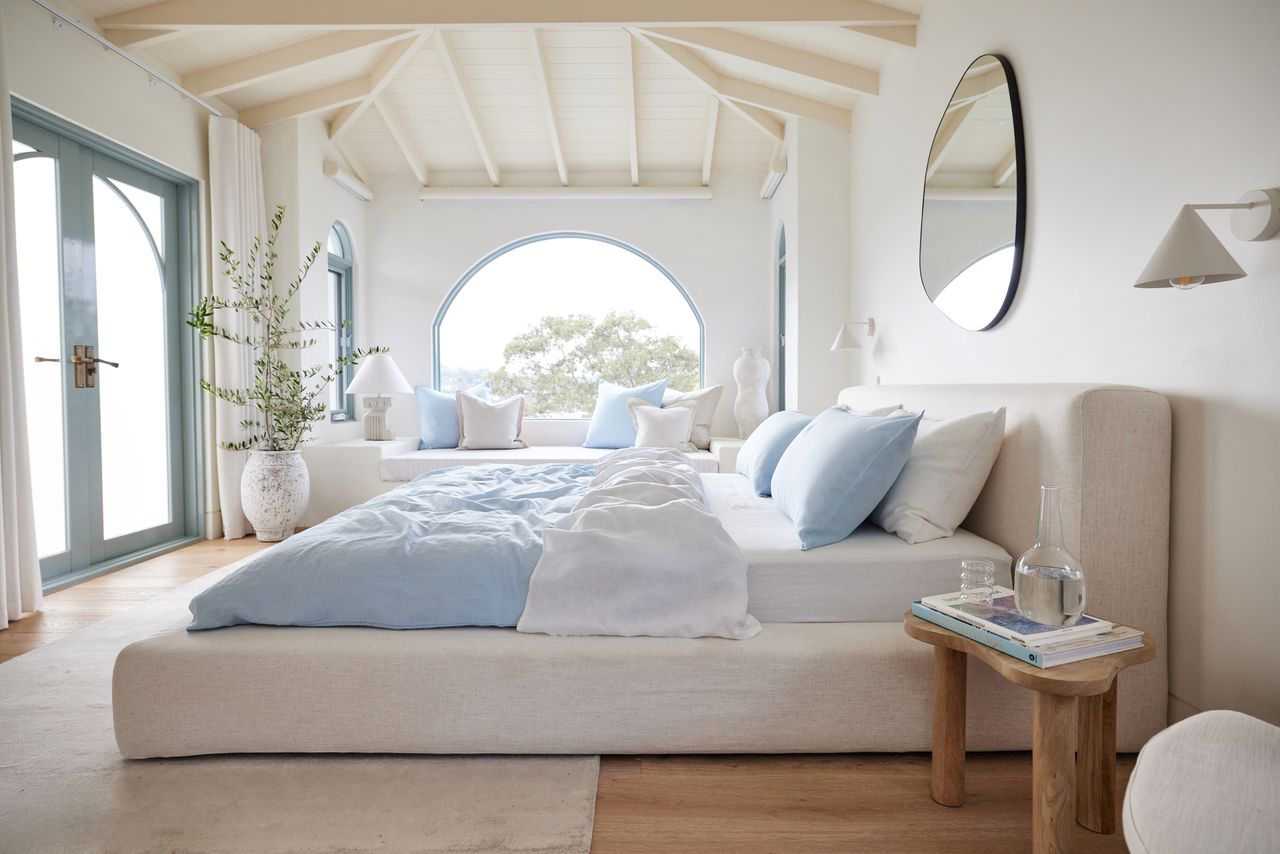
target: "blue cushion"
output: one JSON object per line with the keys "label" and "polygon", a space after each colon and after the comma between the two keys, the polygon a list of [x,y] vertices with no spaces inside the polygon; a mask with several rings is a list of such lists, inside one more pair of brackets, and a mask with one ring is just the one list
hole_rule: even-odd
{"label": "blue cushion", "polygon": [[784,452],[795,438],[813,419],[802,412],[788,410],[776,413],[765,420],[750,435],[740,450],[737,458],[736,471],[748,478],[756,495],[769,496],[774,471]]}
{"label": "blue cushion", "polygon": [[[420,419],[420,449],[447,449],[456,448],[460,439],[460,435],[456,402],[456,394],[442,392],[416,385],[415,393]],[[490,398],[491,382],[486,380],[466,390],[471,394],[486,400]]]}
{"label": "blue cushion", "polygon": [[639,398],[654,406],[660,407],[667,383],[667,378],[645,385],[629,388],[604,381],[599,382],[596,404],[583,447],[603,449],[619,449],[633,446],[636,436],[636,430],[628,405],[630,398]]}
{"label": "blue cushion", "polygon": [[792,520],[804,550],[844,540],[870,515],[896,480],[908,459],[922,413],[910,413],[885,417],[857,415],[837,406],[818,415],[794,440],[782,456],[773,475],[772,492],[777,507]]}

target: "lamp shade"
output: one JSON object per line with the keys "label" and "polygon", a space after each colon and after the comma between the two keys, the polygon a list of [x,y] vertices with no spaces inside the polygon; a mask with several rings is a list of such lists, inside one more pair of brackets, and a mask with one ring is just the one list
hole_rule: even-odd
{"label": "lamp shade", "polygon": [[392,358],[388,353],[375,353],[362,360],[355,376],[347,389],[348,394],[389,394],[394,393],[411,394],[413,390]]}
{"label": "lamp shade", "polygon": [[1194,209],[1190,206],[1184,206],[1133,286],[1139,288],[1189,287],[1238,279],[1247,275]]}
{"label": "lamp shade", "polygon": [[834,352],[839,351],[859,350],[863,348],[856,336],[854,327],[859,324],[845,322],[841,326],[830,350]]}

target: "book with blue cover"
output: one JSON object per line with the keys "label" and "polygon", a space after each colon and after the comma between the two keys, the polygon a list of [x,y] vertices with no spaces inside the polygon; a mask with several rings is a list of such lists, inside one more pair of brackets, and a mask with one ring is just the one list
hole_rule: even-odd
{"label": "book with blue cover", "polygon": [[959,592],[925,597],[921,600],[923,604],[934,610],[948,615],[955,619],[1029,647],[1053,643],[1067,639],[1097,634],[1110,630],[1114,624],[1083,613],[1076,622],[1069,626],[1049,626],[1029,619],[1018,611],[1013,590],[995,586],[991,603],[971,603],[964,593]]}
{"label": "book with blue cover", "polygon": [[918,617],[1042,669],[1141,647],[1142,632],[1128,627],[1112,625],[1104,631],[1086,635],[1067,638],[1054,643],[1031,647],[937,611],[918,601],[911,605],[912,613]]}

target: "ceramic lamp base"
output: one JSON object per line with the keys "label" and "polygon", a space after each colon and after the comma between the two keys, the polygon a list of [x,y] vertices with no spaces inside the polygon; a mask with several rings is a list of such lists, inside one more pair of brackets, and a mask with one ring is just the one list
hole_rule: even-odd
{"label": "ceramic lamp base", "polygon": [[386,413],[390,408],[392,402],[390,397],[380,396],[369,396],[364,398],[363,405],[367,411],[363,417],[364,437],[366,441],[389,441],[395,438],[393,434],[386,426]]}

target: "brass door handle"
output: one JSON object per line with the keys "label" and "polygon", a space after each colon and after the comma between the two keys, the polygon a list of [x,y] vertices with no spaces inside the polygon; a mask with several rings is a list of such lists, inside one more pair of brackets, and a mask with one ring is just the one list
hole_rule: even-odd
{"label": "brass door handle", "polygon": [[[97,363],[108,365],[115,368],[119,368],[119,363],[95,357],[73,356],[70,360],[71,363],[77,365],[89,365]],[[40,357],[37,357],[37,361],[41,361]],[[49,361],[59,361],[55,359]]]}

